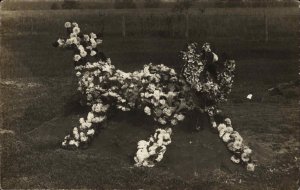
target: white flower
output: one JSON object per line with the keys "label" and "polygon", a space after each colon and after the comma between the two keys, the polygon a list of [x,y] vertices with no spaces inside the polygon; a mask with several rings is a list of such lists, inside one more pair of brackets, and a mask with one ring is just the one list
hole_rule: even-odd
{"label": "white flower", "polygon": [[90,54],[92,56],[96,55],[96,51],[92,50]]}
{"label": "white flower", "polygon": [[238,158],[234,155],[231,157],[231,161],[237,164],[238,163],[240,163],[240,159]]}
{"label": "white flower", "polygon": [[95,131],[94,129],[90,129],[87,131],[87,135],[94,135]]}
{"label": "white flower", "polygon": [[80,118],[79,121],[81,124],[85,122],[84,118]]}
{"label": "white flower", "polygon": [[94,114],[91,112],[89,112],[87,117],[87,121],[91,122],[94,117]]}
{"label": "white flower", "polygon": [[220,132],[222,130],[226,129],[226,125],[222,123],[221,122],[218,126],[218,131]]}
{"label": "white flower", "polygon": [[69,143],[70,145],[74,145],[75,144],[75,140],[70,140]]}
{"label": "white flower", "polygon": [[228,142],[231,138],[230,137],[230,133],[225,133],[222,138],[222,139],[224,142]]}
{"label": "white flower", "polygon": [[64,25],[65,28],[70,28],[71,27],[71,23],[70,22],[66,22]]}
{"label": "white flower", "polygon": [[170,72],[171,75],[176,75],[176,73],[174,69],[171,69]]}
{"label": "white flower", "polygon": [[184,120],[185,116],[182,114],[178,114],[177,116],[177,120],[180,121]]}
{"label": "white flower", "polygon": [[248,163],[247,166],[247,170],[250,171],[254,171],[255,169],[255,165],[252,163]]}
{"label": "white flower", "polygon": [[168,128],[164,131],[167,133],[171,135],[172,133],[172,128]]}
{"label": "white flower", "polygon": [[102,104],[98,103],[100,104],[94,104],[92,107],[92,109],[93,111],[99,113],[97,112],[101,112],[101,110]]}
{"label": "white flower", "polygon": [[67,45],[71,45],[73,43],[72,39],[67,39],[66,42]]}
{"label": "white flower", "polygon": [[144,109],[144,111],[147,115],[151,115],[151,110],[147,105]]}
{"label": "white flower", "polygon": [[156,88],[154,84],[152,83],[150,83],[147,88],[148,90],[149,88],[150,92],[154,92]]}
{"label": "white flower", "polygon": [[137,150],[136,155],[138,162],[143,162],[145,159],[149,158],[150,155],[149,154],[147,150],[145,149],[138,149],[138,152]]}
{"label": "white flower", "polygon": [[226,132],[226,128],[219,131],[219,137],[221,138]]}
{"label": "white flower", "polygon": [[67,135],[67,137],[66,135],[64,139],[66,140],[70,139],[70,135]]}
{"label": "white flower", "polygon": [[75,141],[75,146],[78,147],[79,147],[79,142],[77,141]]}
{"label": "white flower", "polygon": [[81,136],[80,139],[80,141],[85,142],[88,140],[88,137],[84,136]]}
{"label": "white flower", "polygon": [[227,118],[224,120],[226,125],[231,126],[232,124],[230,118]]}
{"label": "white flower", "polygon": [[164,99],[160,99],[160,101],[159,101],[161,105],[165,105],[166,104],[166,100]]}
{"label": "white flower", "polygon": [[177,120],[173,119],[171,121],[172,126],[173,125],[177,125],[178,124]]}
{"label": "white flower", "polygon": [[59,45],[59,47],[63,46],[65,42],[66,41],[62,39],[58,39],[57,42]]}
{"label": "white flower", "polygon": [[250,155],[252,152],[252,150],[246,146],[245,145],[243,152]]}
{"label": "white flower", "polygon": [[239,141],[234,141],[233,146],[234,149],[237,150],[241,149],[242,145],[243,144]]}
{"label": "white flower", "polygon": [[159,118],[158,121],[160,124],[165,125],[167,123],[166,120],[162,119],[164,118]]}
{"label": "white flower", "polygon": [[92,48],[96,48],[97,46],[97,45],[96,41],[92,38],[90,39],[91,45]]}
{"label": "white flower", "polygon": [[102,42],[102,40],[100,39],[96,39],[96,43],[99,44],[103,43]]}
{"label": "white flower", "polygon": [[83,50],[84,51],[80,51],[80,56],[82,57],[86,57],[87,53],[87,52]]}
{"label": "white flower", "polygon": [[101,116],[99,117],[94,117],[92,120],[93,123],[101,123],[103,121],[105,121],[103,120],[107,118],[105,116]]}
{"label": "white flower", "polygon": [[248,94],[247,97],[247,99],[251,100],[253,95],[252,94]]}
{"label": "white flower", "polygon": [[241,156],[241,160],[242,158],[243,162],[247,162],[251,159],[250,158],[249,154],[245,153],[242,153]]}
{"label": "white flower", "polygon": [[63,141],[62,144],[62,146],[66,146],[66,141]]}
{"label": "white flower", "polygon": [[96,34],[94,33],[90,33],[91,38],[95,39],[96,38],[97,38]]}
{"label": "white flower", "polygon": [[75,22],[72,23],[73,27],[78,27],[78,24]]}
{"label": "white flower", "polygon": [[81,76],[81,72],[78,71],[76,74],[77,77],[80,77]]}
{"label": "white flower", "polygon": [[138,149],[145,148],[150,144],[146,141],[144,140],[142,140],[138,142]]}
{"label": "white flower", "polygon": [[[163,112],[166,116],[171,116],[172,114],[171,109],[167,108],[165,108],[164,107]],[[179,119],[178,118],[178,120],[179,120]]]}
{"label": "white flower", "polygon": [[239,142],[242,143],[243,142],[243,138],[239,135],[235,137],[235,142]]}
{"label": "white flower", "polygon": [[147,98],[151,97],[151,94],[147,92],[144,93],[145,98]]}
{"label": "white flower", "polygon": [[80,33],[80,28],[78,27],[74,27],[73,29],[73,33],[78,34]]}
{"label": "white flower", "polygon": [[153,94],[153,97],[158,100],[160,99],[160,91],[159,90],[155,90]]}
{"label": "white flower", "polygon": [[226,132],[231,133],[233,132],[233,128],[231,127],[226,127]]}
{"label": "white flower", "polygon": [[217,126],[216,122],[212,122],[212,127],[214,128],[218,127]]}
{"label": "white flower", "polygon": [[85,126],[88,128],[90,128],[92,125],[93,124],[89,122],[85,122]]}
{"label": "white flower", "polygon": [[76,62],[80,60],[81,58],[81,56],[77,54],[75,54],[74,57],[74,61],[76,61]]}
{"label": "white flower", "polygon": [[80,136],[79,136],[78,132],[77,134],[74,134],[74,138],[77,140],[78,140]]}
{"label": "white flower", "polygon": [[162,160],[163,156],[163,154],[159,154],[155,160],[158,162],[160,162]]}
{"label": "white flower", "polygon": [[87,34],[83,35],[84,41],[88,42],[90,39],[89,35],[85,35]]}
{"label": "white flower", "polygon": [[87,100],[89,101],[93,99],[91,98],[93,98],[91,94],[87,94]]}
{"label": "white flower", "polygon": [[78,133],[78,129],[79,128],[75,127],[73,129],[73,134],[77,134]]}
{"label": "white flower", "polygon": [[154,143],[152,146],[148,147],[149,151],[149,154],[150,156],[156,154],[156,151],[159,146],[158,143]]}
{"label": "white flower", "polygon": [[218,61],[218,57],[214,52],[213,54],[213,62],[214,62]]}
{"label": "white flower", "polygon": [[77,34],[75,33],[70,33],[70,38],[73,42],[73,38],[76,38],[77,36]]}
{"label": "white flower", "polygon": [[73,44],[78,45],[79,43],[78,38],[77,37],[74,37],[70,38],[70,39],[72,43]]}

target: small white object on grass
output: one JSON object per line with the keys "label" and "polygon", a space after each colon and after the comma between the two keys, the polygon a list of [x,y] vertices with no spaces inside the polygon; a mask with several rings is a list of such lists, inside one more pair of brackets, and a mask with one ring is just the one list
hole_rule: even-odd
{"label": "small white object on grass", "polygon": [[247,99],[251,100],[253,95],[252,94],[248,94],[247,97]]}

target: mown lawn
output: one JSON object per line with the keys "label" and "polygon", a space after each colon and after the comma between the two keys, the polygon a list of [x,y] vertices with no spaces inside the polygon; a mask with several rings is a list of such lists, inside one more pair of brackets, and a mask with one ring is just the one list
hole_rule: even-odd
{"label": "mown lawn", "polygon": [[[218,52],[228,52],[237,62],[237,73],[233,91],[228,101],[221,106],[232,119],[234,127],[238,130],[253,149],[258,166],[254,173],[247,173],[244,168],[231,163],[229,154],[216,134],[212,133],[207,125],[202,131],[196,133],[193,129],[195,122],[191,116],[174,130],[173,142],[169,147],[163,162],[154,168],[134,168],[132,158],[136,150],[136,142],[151,135],[156,124],[139,112],[127,113],[115,113],[87,150],[66,151],[60,148],[61,139],[77,124],[78,119],[86,113],[86,109],[79,105],[70,52],[53,48],[51,44],[63,31],[63,14],[51,25],[45,25],[37,18],[36,32],[30,33],[30,27],[15,29],[13,23],[19,23],[20,16],[10,20],[1,33],[1,44],[0,67],[1,79],[0,88],[2,129],[11,130],[14,134],[6,133],[1,136],[3,150],[1,166],[1,181],[3,189],[30,188],[89,188],[110,189],[114,188],[129,189],[238,189],[296,189],[298,186],[300,158],[299,151],[299,109],[297,93],[292,90],[281,96],[269,96],[266,89],[283,82],[297,79],[297,41],[289,36],[283,36],[279,39],[273,39],[267,43],[253,40],[229,38],[209,38]],[[178,52],[184,48],[187,41],[183,38],[163,38],[155,36],[130,36],[125,39],[109,33],[104,38],[103,50],[118,68],[128,71],[138,69],[150,61],[156,64],[163,63],[179,70],[181,65]],[[194,36],[190,40],[205,42],[207,38]],[[253,93],[253,100],[249,101],[245,98],[249,93]],[[81,15],[84,21],[89,19]],[[81,30],[85,30],[84,24]],[[17,29],[19,34],[15,35]]]}

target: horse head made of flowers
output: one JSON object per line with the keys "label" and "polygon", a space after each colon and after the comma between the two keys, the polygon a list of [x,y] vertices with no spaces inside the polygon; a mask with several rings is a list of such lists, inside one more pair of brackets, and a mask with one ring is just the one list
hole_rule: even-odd
{"label": "horse head made of flowers", "polygon": [[86,105],[91,108],[86,118],[80,118],[78,126],[75,126],[70,133],[64,139],[62,143],[63,148],[71,148],[85,147],[90,143],[92,138],[101,127],[112,107],[124,111],[129,111],[135,109],[140,109],[148,116],[153,118],[160,126],[148,140],[142,140],[138,142],[138,149],[134,158],[137,166],[153,167],[157,163],[161,161],[166,150],[166,148],[171,142],[172,127],[184,120],[186,114],[195,109],[207,114],[213,127],[232,154],[231,160],[236,163],[242,163],[246,166],[248,170],[253,171],[255,166],[251,157],[252,150],[243,143],[243,139],[238,132],[233,129],[230,118],[221,118],[218,104],[225,100],[231,89],[233,80],[233,73],[235,66],[234,61],[225,59],[219,61],[217,55],[211,51],[210,45],[206,43],[201,48],[195,43],[190,44],[186,51],[182,51],[183,66],[182,73],[178,74],[175,70],[164,65],[156,65],[150,64],[144,65],[143,69],[132,72],[125,72],[115,68],[111,63],[110,59],[105,57],[103,53],[98,50],[97,46],[102,43],[101,37],[93,33],[87,34],[82,33],[77,23],[66,22],[65,25],[68,34],[67,38],[60,38],[55,42],[55,46],[69,49],[74,51],[73,59],[75,66],[75,72],[78,79],[78,90],[84,98]]}
{"label": "horse head made of flowers", "polygon": [[226,101],[227,98],[231,90],[233,82],[235,66],[235,61],[228,59],[225,55],[220,58],[212,51],[209,43],[204,43],[204,45],[200,46],[196,43],[190,43],[186,51],[182,51],[182,58],[184,62],[184,65],[182,70],[182,74],[184,78],[194,91],[200,101],[200,106],[203,110],[207,107],[218,106],[219,103]]}

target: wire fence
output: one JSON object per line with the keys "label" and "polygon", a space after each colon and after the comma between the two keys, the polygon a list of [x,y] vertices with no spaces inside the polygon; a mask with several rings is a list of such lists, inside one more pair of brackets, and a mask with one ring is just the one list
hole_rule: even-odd
{"label": "wire fence", "polygon": [[88,31],[102,32],[104,36],[135,37],[139,38],[148,37],[177,38],[215,38],[251,40],[261,40],[265,41],[296,37],[298,29],[298,22],[299,16],[294,14],[287,15],[265,14],[252,15],[232,14],[219,14],[177,13],[124,13],[116,14],[104,13],[97,11],[77,14],[76,12],[70,13],[66,11],[62,11],[58,14],[52,15],[53,12],[37,11],[28,12],[24,11],[18,15],[11,15],[3,16],[1,32],[3,35],[13,33],[25,34],[28,33],[34,34],[53,33],[57,33],[63,25],[65,21],[76,21]]}

